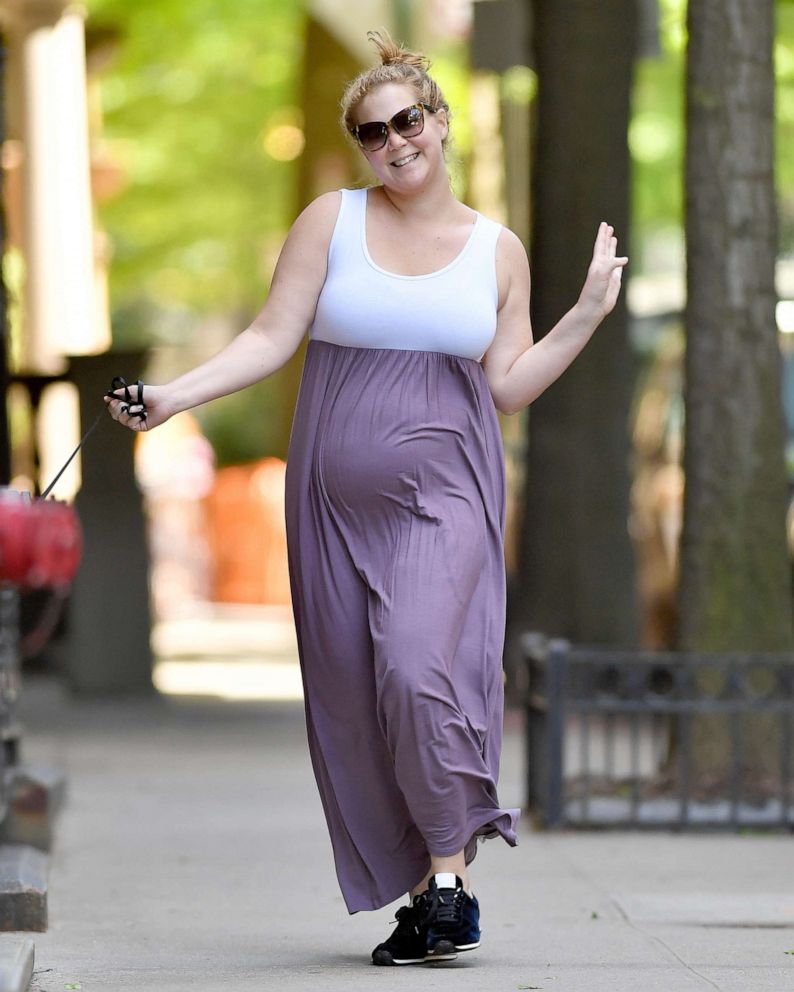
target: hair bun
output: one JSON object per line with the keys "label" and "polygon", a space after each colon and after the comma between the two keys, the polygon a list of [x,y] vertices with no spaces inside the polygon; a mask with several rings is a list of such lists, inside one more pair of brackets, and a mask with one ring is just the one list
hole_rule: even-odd
{"label": "hair bun", "polygon": [[430,61],[426,56],[405,48],[393,41],[386,30],[368,31],[367,38],[376,46],[382,65],[405,64],[426,72],[430,66]]}

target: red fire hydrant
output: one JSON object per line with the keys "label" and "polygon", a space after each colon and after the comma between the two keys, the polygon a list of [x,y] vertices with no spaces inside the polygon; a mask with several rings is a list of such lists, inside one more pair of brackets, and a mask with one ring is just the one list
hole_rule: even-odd
{"label": "red fire hydrant", "polygon": [[32,500],[29,494],[0,487],[0,581],[13,584],[24,590],[48,588],[61,589],[71,583],[79,565],[82,549],[82,535],[76,511],[68,504],[54,500]]}

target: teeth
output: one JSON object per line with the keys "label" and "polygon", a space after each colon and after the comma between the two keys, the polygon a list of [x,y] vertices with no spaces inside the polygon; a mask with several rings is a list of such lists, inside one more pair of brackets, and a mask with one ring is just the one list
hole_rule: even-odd
{"label": "teeth", "polygon": [[412,153],[414,154],[405,157],[392,163],[392,165],[396,167],[401,166],[412,160],[418,156],[418,153]]}

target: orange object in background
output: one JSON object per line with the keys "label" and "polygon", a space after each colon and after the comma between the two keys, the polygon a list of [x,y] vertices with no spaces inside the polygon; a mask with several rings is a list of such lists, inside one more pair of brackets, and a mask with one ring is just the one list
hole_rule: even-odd
{"label": "orange object in background", "polygon": [[211,545],[214,562],[214,582],[212,599],[217,602],[291,605],[284,514],[285,462],[276,458],[266,458],[252,464],[225,468],[217,471],[214,484],[206,500]]}

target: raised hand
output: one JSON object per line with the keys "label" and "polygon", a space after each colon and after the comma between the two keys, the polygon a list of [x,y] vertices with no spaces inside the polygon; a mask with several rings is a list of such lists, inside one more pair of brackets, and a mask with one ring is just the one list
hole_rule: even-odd
{"label": "raised hand", "polygon": [[614,308],[620,291],[623,267],[630,261],[626,256],[617,257],[617,239],[614,235],[614,228],[603,221],[599,227],[595,243],[593,255],[579,301],[580,306],[591,310],[599,321],[608,315]]}

